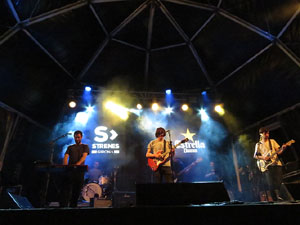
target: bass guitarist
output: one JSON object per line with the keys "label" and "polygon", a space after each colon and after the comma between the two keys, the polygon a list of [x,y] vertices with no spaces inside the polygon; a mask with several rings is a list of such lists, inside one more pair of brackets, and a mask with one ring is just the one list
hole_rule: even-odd
{"label": "bass guitarist", "polygon": [[[266,127],[259,128],[260,140],[256,145],[255,148],[254,158],[258,160],[262,160],[267,163],[270,163],[270,166],[268,166],[267,170],[262,170],[262,168],[259,168],[265,176],[267,183],[268,188],[267,193],[269,201],[279,201],[283,200],[279,194],[280,187],[282,180],[282,162],[279,160],[278,155],[282,154],[287,145],[282,145],[281,148],[277,142],[273,139],[269,139],[269,131]],[[275,152],[278,154],[273,154]]]}
{"label": "bass guitarist", "polygon": [[164,128],[160,127],[158,128],[157,128],[155,133],[156,139],[152,140],[149,144],[148,143],[146,156],[147,158],[151,158],[164,162],[153,172],[154,174],[154,183],[173,183],[173,176],[171,166],[171,158],[173,154],[174,154],[175,150],[174,146],[171,146],[169,141],[167,141],[163,138],[166,136],[166,132]]}

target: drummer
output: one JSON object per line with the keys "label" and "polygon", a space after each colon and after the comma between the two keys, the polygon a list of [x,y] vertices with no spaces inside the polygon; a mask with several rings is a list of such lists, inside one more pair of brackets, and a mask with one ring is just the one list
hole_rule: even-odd
{"label": "drummer", "polygon": [[103,174],[103,173],[101,169],[100,170],[100,165],[99,161],[94,161],[93,166],[91,169],[90,168],[87,174],[85,175],[87,175],[86,179],[87,177],[87,182],[89,183],[94,182],[92,183],[97,183],[99,182],[99,178],[104,175]]}

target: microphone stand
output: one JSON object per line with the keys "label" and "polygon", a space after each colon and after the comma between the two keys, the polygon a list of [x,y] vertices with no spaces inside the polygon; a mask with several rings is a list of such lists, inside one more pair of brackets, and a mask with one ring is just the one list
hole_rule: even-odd
{"label": "microphone stand", "polygon": [[170,161],[171,165],[172,177],[174,183],[174,178],[173,163],[173,155],[174,153],[172,151],[172,142],[171,135],[171,131],[170,130],[167,132],[169,136],[169,146],[171,153],[170,151],[171,156],[170,154]]}
{"label": "microphone stand", "polygon": [[[46,173],[46,181],[44,189],[41,194],[41,206],[45,206],[46,202],[46,201],[48,190],[50,179],[50,170],[48,169]],[[48,143],[50,146],[50,161],[49,159],[50,165],[53,165],[54,146],[55,143],[60,139],[64,137],[65,137],[71,133],[66,133],[52,140]]]}

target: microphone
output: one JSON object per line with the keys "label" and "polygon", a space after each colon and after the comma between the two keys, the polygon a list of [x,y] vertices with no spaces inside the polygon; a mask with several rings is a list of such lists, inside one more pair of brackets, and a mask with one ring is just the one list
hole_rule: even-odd
{"label": "microphone", "polygon": [[67,133],[61,136],[64,137],[68,135],[72,135],[72,133]]}
{"label": "microphone", "polygon": [[166,133],[172,131],[170,130],[166,130]]}

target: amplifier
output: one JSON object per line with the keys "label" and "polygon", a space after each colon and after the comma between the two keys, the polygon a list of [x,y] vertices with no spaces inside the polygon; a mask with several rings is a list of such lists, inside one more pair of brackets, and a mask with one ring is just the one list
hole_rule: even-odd
{"label": "amplifier", "polygon": [[90,201],[90,207],[99,208],[103,208],[112,207],[112,200],[108,199],[98,198],[91,198]]}
{"label": "amplifier", "polygon": [[136,205],[136,196],[135,192],[117,191],[116,190],[113,194],[113,207],[117,208],[126,207],[131,207]]}

